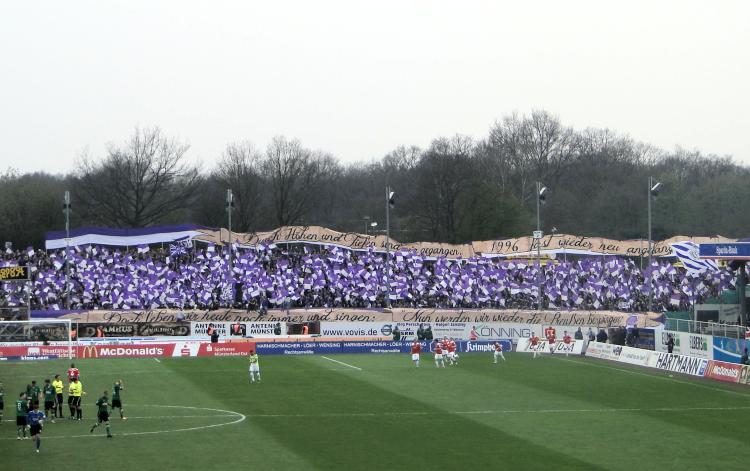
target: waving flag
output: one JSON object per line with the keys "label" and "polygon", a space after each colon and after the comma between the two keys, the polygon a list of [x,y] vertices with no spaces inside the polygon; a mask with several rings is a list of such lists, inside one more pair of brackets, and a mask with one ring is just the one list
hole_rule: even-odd
{"label": "waving flag", "polygon": [[176,256],[183,255],[187,254],[187,248],[182,243],[178,243],[176,244],[170,244],[169,246],[170,256]]}
{"label": "waving flag", "polygon": [[683,264],[690,274],[697,274],[706,271],[714,271],[718,270],[718,266],[714,260],[703,260],[699,258],[699,246],[693,242],[689,241],[684,242],[670,244],[673,251],[673,255],[677,257]]}

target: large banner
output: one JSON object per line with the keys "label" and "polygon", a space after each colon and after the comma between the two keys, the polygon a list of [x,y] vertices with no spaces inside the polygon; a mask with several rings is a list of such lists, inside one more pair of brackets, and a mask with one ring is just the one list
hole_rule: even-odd
{"label": "large banner", "polygon": [[[326,322],[435,323],[496,324],[552,325],[574,330],[578,327],[610,328],[628,325],[637,325],[641,327],[657,327],[662,325],[663,313],[637,314],[615,311],[580,310],[574,311],[556,311],[477,309],[410,309],[406,308],[382,309],[358,309],[334,308],[330,309],[309,309],[271,310],[264,314],[258,312],[235,309],[205,310],[175,310],[167,309],[145,310],[92,310],[59,313],[56,317],[87,323],[177,323],[185,321],[207,324],[242,322],[265,323],[272,322],[286,322],[297,323],[321,321]],[[54,313],[44,312],[49,315]]]}
{"label": "large banner", "polygon": [[[538,242],[542,253],[564,253],[594,255],[639,256],[648,254],[648,240],[619,240],[558,234],[547,236],[538,241],[529,236],[516,238],[473,242],[459,245],[430,242],[402,243],[382,235],[365,235],[353,232],[339,232],[319,226],[285,226],[272,231],[252,233],[231,233],[231,242],[248,248],[288,243],[301,243],[336,246],[352,250],[367,250],[371,248],[378,252],[384,252],[388,246],[391,251],[397,251],[403,249],[416,251],[420,255],[427,257],[466,258],[474,256],[503,256],[535,255]],[[734,240],[723,237],[700,237],[676,236],[666,240],[653,242],[653,252],[654,256],[672,256],[671,243],[690,241],[695,243],[730,242]],[[217,244],[226,244],[230,239],[230,233],[225,229],[198,229],[202,234],[196,237],[197,240]]]}

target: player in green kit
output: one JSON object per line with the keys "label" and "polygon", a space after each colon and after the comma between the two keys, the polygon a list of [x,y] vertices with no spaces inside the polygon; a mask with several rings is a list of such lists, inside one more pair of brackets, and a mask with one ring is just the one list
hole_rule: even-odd
{"label": "player in green kit", "polygon": [[26,393],[21,393],[18,400],[16,402],[17,431],[17,439],[21,440],[23,435],[23,438],[26,439],[26,427],[27,423],[26,419],[28,414],[28,403]]}
{"label": "player in green kit", "polygon": [[51,423],[55,423],[53,416],[55,409],[56,391],[55,387],[51,384],[50,379],[46,379],[42,391],[44,398],[44,413],[46,417],[50,417]]}
{"label": "player in green kit", "polygon": [[120,416],[122,420],[127,420],[127,417],[124,416],[124,410],[122,406],[121,398],[120,393],[124,389],[124,385],[121,379],[115,382],[113,387],[112,406],[112,410],[114,413],[114,409],[117,408],[119,409]]}
{"label": "player in green kit", "polygon": [[249,372],[250,382],[253,383],[257,380],[259,382],[261,381],[260,374],[259,363],[259,359],[258,354],[254,351],[250,351],[249,358]]}
{"label": "player in green kit", "polygon": [[39,405],[39,397],[41,393],[41,389],[37,384],[35,380],[33,380],[30,385],[27,385],[26,392],[27,399],[29,402],[29,408],[35,404]]}
{"label": "player in green kit", "polygon": [[93,433],[96,428],[101,424],[104,423],[106,427],[107,438],[112,438],[110,427],[109,418],[109,400],[107,391],[104,391],[103,396],[98,399],[96,403],[98,407],[97,419],[97,423],[94,424],[90,430],[90,433]]}

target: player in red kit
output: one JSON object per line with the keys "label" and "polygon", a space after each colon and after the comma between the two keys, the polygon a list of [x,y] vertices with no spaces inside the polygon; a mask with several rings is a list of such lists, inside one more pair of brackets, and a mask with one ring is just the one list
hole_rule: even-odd
{"label": "player in red kit", "polygon": [[565,351],[566,357],[568,357],[572,346],[571,343],[572,343],[572,339],[566,330],[565,332],[564,330],[563,342],[566,346]]}
{"label": "player in red kit", "polygon": [[74,378],[79,380],[79,371],[72,362],[70,366],[71,367],[67,370],[67,374],[69,381],[73,381]]}
{"label": "player in red kit", "polygon": [[551,327],[545,329],[544,333],[547,340],[551,355],[552,354],[554,354],[555,343],[556,341],[556,336],[555,329]]}
{"label": "player in red kit", "polygon": [[419,367],[421,349],[421,345],[419,341],[418,340],[414,340],[411,345],[411,354],[412,360],[417,368]]}
{"label": "player in red kit", "polygon": [[498,357],[502,358],[503,361],[507,361],[506,360],[503,354],[503,348],[501,343],[499,342],[495,342],[494,345],[494,351],[493,356],[495,365],[497,362],[498,364]]}
{"label": "player in red kit", "polygon": [[532,350],[533,352],[533,358],[536,358],[537,356],[539,345],[539,337],[534,334],[532,334],[532,335],[529,342]]}
{"label": "player in red kit", "polygon": [[434,350],[434,355],[435,363],[436,367],[441,368],[439,367],[445,368],[444,360],[443,357],[443,353],[444,351],[443,346],[440,342],[436,342]]}
{"label": "player in red kit", "polygon": [[459,357],[457,352],[456,349],[456,343],[453,339],[449,339],[448,348],[449,359],[450,359],[452,365],[457,365]]}

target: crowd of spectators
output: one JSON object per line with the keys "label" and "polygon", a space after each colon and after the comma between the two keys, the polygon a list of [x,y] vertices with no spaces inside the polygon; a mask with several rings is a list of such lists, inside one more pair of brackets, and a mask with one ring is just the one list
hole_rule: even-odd
{"label": "crowd of spectators", "polygon": [[358,308],[385,307],[388,298],[394,307],[536,309],[540,300],[544,309],[576,309],[644,311],[648,308],[649,294],[653,289],[653,311],[682,310],[733,287],[734,275],[726,269],[695,274],[674,266],[669,259],[655,259],[652,266],[640,267],[640,260],[614,257],[581,257],[574,260],[543,262],[541,268],[532,260],[508,260],[500,258],[429,259],[407,251],[391,252],[386,273],[386,255],[381,253],[350,251],[338,248],[301,245],[235,250],[232,254],[218,246],[210,245],[176,251],[174,247],[122,248],[87,246],[51,251],[29,249],[20,251],[6,250],[0,261],[0,266],[29,265],[33,283],[0,283],[0,307],[25,306],[28,294],[33,310],[86,309],[148,309],[152,308],[211,309],[232,307],[253,310],[280,307],[341,307]]}

